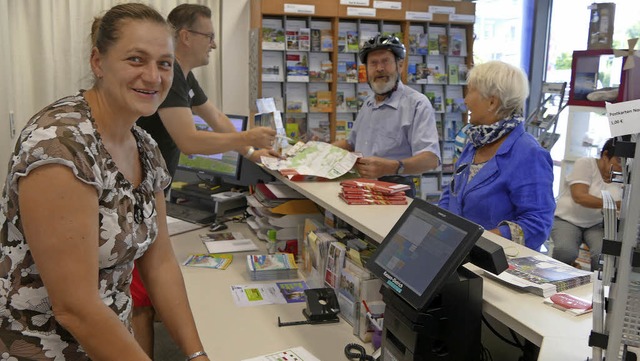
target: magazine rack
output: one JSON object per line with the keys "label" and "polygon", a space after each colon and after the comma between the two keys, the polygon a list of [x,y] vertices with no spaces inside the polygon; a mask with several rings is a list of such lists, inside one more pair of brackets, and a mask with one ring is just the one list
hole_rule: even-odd
{"label": "magazine rack", "polygon": [[[634,161],[631,166],[623,167],[623,177],[626,190],[633,190],[625,192],[622,202],[620,216],[620,226],[614,240],[604,239],[602,252],[604,260],[603,270],[594,284],[593,315],[593,328],[589,338],[589,344],[593,350],[593,360],[630,360],[636,358],[629,354],[628,347],[640,347],[640,337],[637,332],[640,324],[640,258],[636,250],[638,241],[638,221],[640,217],[640,195],[638,191],[632,192],[640,187],[640,162]],[[633,143],[623,142],[616,142],[614,154],[623,158],[631,158],[640,159],[640,148]],[[608,301],[605,296],[604,288],[609,285]],[[626,152],[619,151],[620,148],[627,148]],[[608,223],[615,229],[615,222]],[[605,233],[611,234],[610,230],[605,229]]]}
{"label": "magazine rack", "polygon": [[559,138],[559,134],[555,134],[558,118],[560,113],[566,106],[565,96],[566,82],[557,83],[547,82],[543,82],[540,99],[541,99],[540,105],[528,116],[525,122],[527,131],[534,136],[545,149],[550,150]]}

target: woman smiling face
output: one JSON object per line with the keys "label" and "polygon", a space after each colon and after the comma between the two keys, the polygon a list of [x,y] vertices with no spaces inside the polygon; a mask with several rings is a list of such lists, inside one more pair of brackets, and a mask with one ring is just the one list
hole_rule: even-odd
{"label": "woman smiling face", "polygon": [[170,30],[166,25],[144,20],[133,20],[129,19],[121,22],[117,40],[103,53],[94,47],[91,56],[91,63],[93,71],[97,79],[96,87],[111,109],[117,110],[118,114],[136,118],[153,114],[165,98],[171,86],[173,77],[174,47],[173,38]]}

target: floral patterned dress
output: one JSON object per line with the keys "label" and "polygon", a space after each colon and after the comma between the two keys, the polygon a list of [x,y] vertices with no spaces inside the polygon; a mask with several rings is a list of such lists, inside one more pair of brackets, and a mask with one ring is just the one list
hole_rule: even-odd
{"label": "floral patterned dress", "polygon": [[99,282],[96,286],[103,301],[131,331],[130,314],[132,305],[129,288],[134,260],[141,256],[156,238],[157,230],[154,192],[161,192],[171,180],[156,144],[149,135],[135,125],[133,129],[144,174],[143,182],[135,188],[118,170],[112,158],[103,145],[88,104],[81,93],[63,98],[43,109],[30,120],[22,132],[10,161],[8,175],[0,203],[0,248],[0,360],[87,360],[88,356],[73,336],[56,321],[47,292],[33,259],[23,232],[18,201],[18,181],[37,167],[49,164],[58,164],[70,167],[78,180],[96,188],[99,200],[99,271]]}

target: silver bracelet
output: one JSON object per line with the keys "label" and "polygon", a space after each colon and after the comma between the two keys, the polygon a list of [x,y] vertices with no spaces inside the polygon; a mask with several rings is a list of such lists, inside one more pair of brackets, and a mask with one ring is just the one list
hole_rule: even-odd
{"label": "silver bracelet", "polygon": [[255,152],[255,148],[252,146],[251,145],[244,156],[246,158],[250,158],[253,153]]}
{"label": "silver bracelet", "polygon": [[204,351],[199,351],[187,356],[186,361],[190,361],[198,357],[203,356],[208,356],[206,352]]}

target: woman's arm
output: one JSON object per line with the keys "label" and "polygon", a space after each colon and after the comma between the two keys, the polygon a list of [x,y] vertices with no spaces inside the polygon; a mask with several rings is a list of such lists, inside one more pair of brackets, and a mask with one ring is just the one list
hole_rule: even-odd
{"label": "woman's arm", "polygon": [[93,360],[149,360],[146,355],[115,313],[102,302],[98,290],[98,243],[99,237],[98,210],[98,198],[96,189],[78,180],[68,167],[60,165],[44,165],[35,169],[19,181],[19,203],[25,237],[47,291],[56,320],[74,336]]}
{"label": "woman's arm", "polygon": [[602,208],[603,204],[603,199],[589,194],[589,185],[582,183],[575,183],[570,186],[571,196],[574,201],[578,204],[584,207],[597,209]]}
{"label": "woman's arm", "polygon": [[[510,172],[509,187],[509,197],[515,209],[515,218],[502,220],[514,222],[519,225],[523,232],[525,244],[528,248],[538,250],[544,241],[548,238],[553,222],[555,207],[555,200],[553,194],[553,175],[552,162],[548,152],[540,148],[537,152],[529,152],[529,155],[519,160],[518,164],[514,164],[515,172]],[[511,237],[511,232],[508,225],[503,224],[498,227],[502,236]],[[514,147],[511,153],[520,151]]]}
{"label": "woman's arm", "polygon": [[[166,218],[165,199],[163,193],[159,191],[156,195],[156,204],[158,228],[158,237],[149,249],[136,263],[138,270],[156,311],[166,326],[171,336],[187,356],[204,350],[197,331],[187,297],[183,278],[169,239]],[[207,360],[207,356],[202,356],[193,360]]]}

